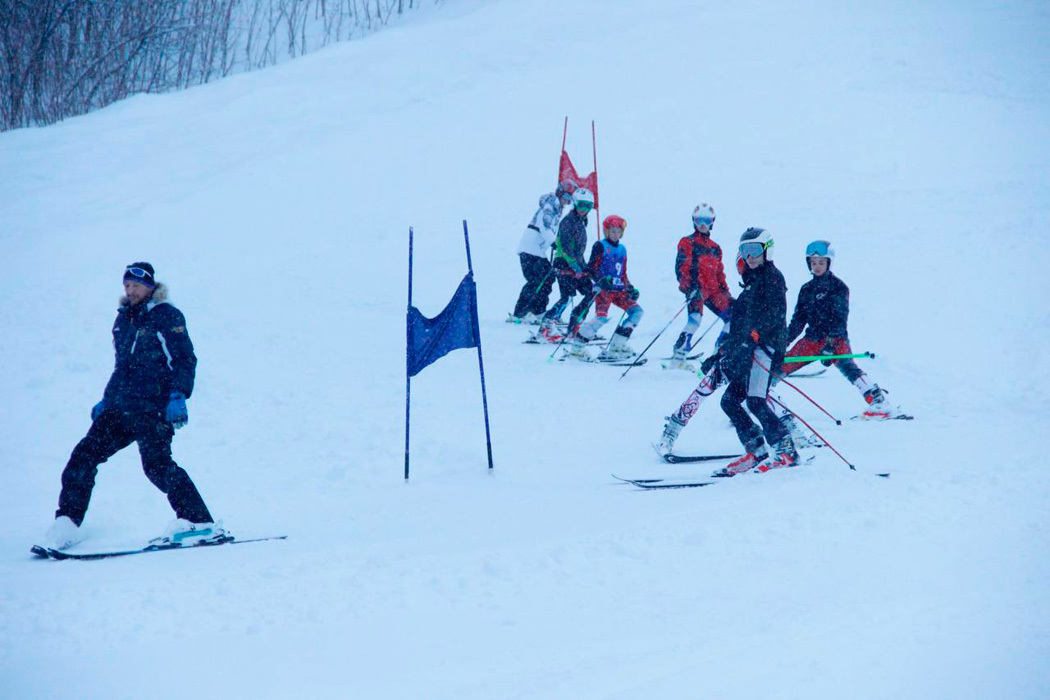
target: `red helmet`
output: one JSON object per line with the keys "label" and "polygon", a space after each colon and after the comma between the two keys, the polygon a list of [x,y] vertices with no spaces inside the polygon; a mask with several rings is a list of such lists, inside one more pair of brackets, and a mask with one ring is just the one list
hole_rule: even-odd
{"label": "red helmet", "polygon": [[603,230],[615,227],[625,230],[627,224],[624,218],[614,214],[606,217],[603,221]]}

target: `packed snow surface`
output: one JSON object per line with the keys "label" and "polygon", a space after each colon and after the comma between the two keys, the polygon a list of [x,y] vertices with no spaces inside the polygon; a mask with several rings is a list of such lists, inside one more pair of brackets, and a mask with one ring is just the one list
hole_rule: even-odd
{"label": "packed snow surface", "polygon": [[[1050,484],[1042,441],[1050,427],[1048,232],[1050,215],[1050,11],[1044,2],[697,3],[591,0],[450,0],[395,27],[276,67],[177,93],[139,97],[52,127],[0,133],[0,398],[0,697],[769,698],[1044,698],[1050,696]],[[618,382],[619,369],[547,361],[549,349],[521,344],[528,331],[504,322],[522,282],[514,248],[540,194],[553,189],[564,115],[570,116],[568,150],[582,171],[590,171],[590,119],[596,120],[602,213],[625,216],[631,276],[647,314],[631,342],[641,350],[682,306],[673,275],[674,250],[700,200],[716,207],[715,239],[730,253],[748,225],[770,229],[791,303],[808,276],[802,254],[810,239],[831,238],[839,252],[832,269],[850,285],[852,346],[877,353],[861,365],[916,420],[873,424],[847,420],[864,407],[855,390],[835,372],[796,383],[844,421],[840,428],[788,389],[783,397],[857,467],[854,472],[826,448],[805,468],[737,478],[708,488],[644,493],[609,476],[706,475],[712,465],[663,465],[649,446],[696,379],[651,362]],[[33,560],[27,551],[52,520],[62,469],[113,366],[109,335],[124,264],[148,259],[184,314],[200,360],[188,423],[173,447],[215,514],[239,537],[288,534],[288,540],[91,562]],[[479,298],[495,467],[488,474],[476,352],[456,351],[413,379],[412,480],[403,482],[408,226],[416,227],[414,302],[429,316],[440,311],[466,271],[461,220],[468,220]],[[163,496],[145,480],[133,447],[102,466],[79,552],[130,547],[158,534],[172,516]],[[734,452],[739,444],[717,405],[710,401],[678,440],[681,453]],[[648,354],[667,356],[682,320],[676,321]]]}

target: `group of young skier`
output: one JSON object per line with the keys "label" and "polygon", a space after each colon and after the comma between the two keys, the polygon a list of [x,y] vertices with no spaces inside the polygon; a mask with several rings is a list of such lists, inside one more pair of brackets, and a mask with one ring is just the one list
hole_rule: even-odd
{"label": "group of young skier", "polygon": [[[813,278],[802,286],[791,319],[787,321],[787,285],[772,258],[774,239],[764,228],[747,228],[737,245],[736,266],[741,278],[741,292],[734,298],[727,283],[721,247],[711,237],[716,217],[713,207],[705,203],[693,209],[693,232],[678,242],[674,272],[689,315],[664,368],[696,370],[689,357],[705,306],[724,323],[713,352],[700,366],[702,378],[679,408],[667,419],[656,451],[669,456],[680,433],[708,396],[726,384],[720,405],[730,420],[746,453],[713,474],[725,477],[798,465],[798,448],[819,444],[801,431],[776,391],[776,384],[818,357],[837,368],[858,390],[868,406],[860,418],[881,419],[904,417],[886,398],[886,392],[868,378],[849,355],[853,354],[848,337],[849,289],[830,269],[836,253],[828,240],[815,240],[807,246],[804,259]],[[638,291],[627,277],[627,252],[622,240],[627,223],[619,214],[606,217],[602,223],[602,237],[591,246],[590,257],[585,260],[587,217],[595,204],[591,191],[563,181],[554,193],[541,196],[540,207],[523,236],[518,249],[526,281],[509,322],[540,324],[532,342],[564,343],[567,357],[587,361],[629,361],[637,355],[626,343],[642,317]],[[597,358],[590,357],[587,347],[607,321],[612,304],[624,310],[624,317]],[[559,287],[560,297],[550,308],[546,307],[555,279]],[[578,292],[582,299],[573,305],[564,329],[559,321]],[[592,305],[595,317],[586,320]]]}

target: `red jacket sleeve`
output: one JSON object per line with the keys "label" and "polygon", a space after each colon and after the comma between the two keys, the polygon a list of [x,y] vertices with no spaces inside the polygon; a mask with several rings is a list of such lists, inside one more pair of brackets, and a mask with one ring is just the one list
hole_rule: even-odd
{"label": "red jacket sleeve", "polygon": [[598,280],[600,275],[603,253],[604,249],[600,241],[596,241],[592,246],[590,260],[588,264],[588,269],[594,282]]}
{"label": "red jacket sleeve", "polygon": [[678,244],[676,260],[676,274],[680,290],[684,293],[688,291],[695,286],[693,272],[691,269],[692,255],[692,245],[689,238],[682,238]]}

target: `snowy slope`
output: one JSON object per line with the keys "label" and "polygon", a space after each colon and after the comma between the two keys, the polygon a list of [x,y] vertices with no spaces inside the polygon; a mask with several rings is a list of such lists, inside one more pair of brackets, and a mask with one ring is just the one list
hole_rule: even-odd
{"label": "snowy slope", "polygon": [[[1050,14],[1043,3],[732,3],[513,0],[448,2],[425,18],[273,68],[167,96],[143,96],[50,128],[0,133],[0,360],[0,513],[0,697],[681,697],[1038,698],[1050,695],[1049,501],[1041,438],[1050,423],[1050,375],[1040,349],[1050,339],[1045,234],[1050,217]],[[680,306],[671,264],[695,203],[709,200],[719,213],[714,236],[729,251],[747,225],[771,229],[792,302],[807,276],[801,254],[809,239],[831,237],[840,252],[834,268],[851,286],[853,347],[879,354],[864,367],[916,421],[835,426],[793,396],[792,404],[858,466],[854,473],[824,449],[811,467],[689,490],[645,494],[615,483],[609,472],[640,476],[707,471],[659,464],[648,445],[693,381],[650,365],[617,382],[615,369],[548,364],[543,349],[519,344],[526,332],[501,322],[521,286],[514,248],[539,194],[552,188],[563,115],[570,115],[569,150],[581,165],[589,162],[589,119],[597,120],[603,212],[627,217],[631,272],[647,314],[632,343],[646,344]],[[124,264],[150,259],[185,313],[200,361],[189,423],[174,448],[216,514],[240,537],[287,532],[288,541],[88,563],[31,561],[27,548],[49,525],[63,467],[112,368],[109,334]],[[496,469],[487,476],[475,354],[455,352],[413,380],[413,480],[402,482],[407,226],[416,227],[416,305],[436,314],[465,272],[460,220],[468,219],[479,291]],[[87,520],[88,548],[132,545],[159,532],[171,516],[164,499],[143,477],[133,448],[103,465]],[[683,451],[732,451],[738,446],[726,420],[711,403],[678,441]],[[855,390],[832,373],[804,387],[843,418],[861,409]],[[667,355],[677,323],[652,351]]]}

